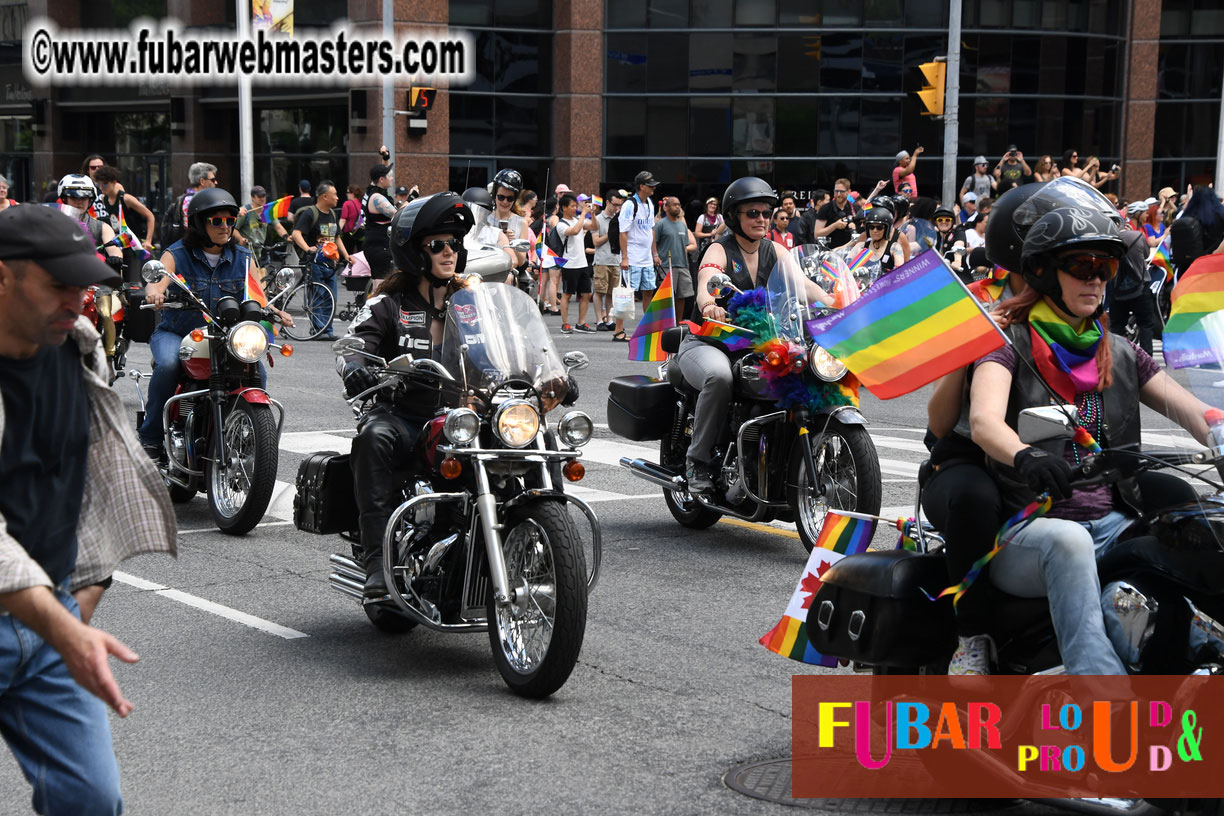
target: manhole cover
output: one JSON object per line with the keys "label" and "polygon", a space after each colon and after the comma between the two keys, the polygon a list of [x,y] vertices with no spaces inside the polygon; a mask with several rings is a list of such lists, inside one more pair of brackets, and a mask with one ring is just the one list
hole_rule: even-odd
{"label": "manhole cover", "polygon": [[729,788],[748,796],[799,808],[844,813],[912,814],[962,814],[995,812],[1015,808],[1019,804],[1015,800],[1003,799],[976,800],[972,799],[798,799],[791,798],[791,758],[777,759],[753,762],[732,767],[722,778]]}

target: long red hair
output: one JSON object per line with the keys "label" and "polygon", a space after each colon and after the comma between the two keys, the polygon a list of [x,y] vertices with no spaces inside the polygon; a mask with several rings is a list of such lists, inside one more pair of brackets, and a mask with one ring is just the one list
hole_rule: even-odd
{"label": "long red hair", "polygon": [[[1004,315],[1003,327],[1005,328],[1015,323],[1027,323],[1029,311],[1042,296],[1036,289],[1030,286],[1023,292],[1000,303],[998,308]],[[1102,313],[1100,319],[1102,330],[1102,338],[1097,347],[1096,358],[1098,373],[1097,391],[1101,392],[1112,385],[1112,353],[1109,332],[1108,314]]]}

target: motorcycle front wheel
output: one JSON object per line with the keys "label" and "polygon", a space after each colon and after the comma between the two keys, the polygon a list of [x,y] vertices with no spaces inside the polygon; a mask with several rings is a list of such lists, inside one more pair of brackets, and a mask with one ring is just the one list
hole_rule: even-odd
{"label": "motorcycle front wheel", "polygon": [[[678,523],[690,529],[706,529],[718,522],[723,515],[703,505],[687,491],[674,491],[664,488],[663,492],[666,506]],[[660,462],[664,467],[684,472],[686,451],[674,451],[670,438],[665,436],[660,445]]]}
{"label": "motorcycle front wheel", "polygon": [[586,567],[580,538],[562,502],[544,501],[513,510],[504,526],[503,549],[512,602],[504,606],[496,605],[491,588],[487,605],[489,635],[496,667],[513,693],[530,698],[549,697],[565,683],[574,668],[583,643],[587,611]]}
{"label": "motorcycle front wheel", "polygon": [[[828,510],[842,509],[878,515],[882,500],[882,481],[878,455],[867,429],[860,425],[847,425],[830,418],[825,429],[800,437],[790,457],[788,488],[788,501],[794,510],[797,529],[805,549],[810,552],[818,539]],[[806,461],[800,446],[805,438],[810,445],[817,470],[816,478],[812,479],[807,472]],[[813,424],[823,424],[823,418]]]}
{"label": "motorcycle front wheel", "polygon": [[215,523],[222,532],[232,535],[243,535],[257,525],[266,511],[275,485],[278,457],[276,426],[270,405],[254,403],[238,398],[224,419],[222,432],[226,461],[219,463],[210,460],[206,462],[206,471],[209,501]]}

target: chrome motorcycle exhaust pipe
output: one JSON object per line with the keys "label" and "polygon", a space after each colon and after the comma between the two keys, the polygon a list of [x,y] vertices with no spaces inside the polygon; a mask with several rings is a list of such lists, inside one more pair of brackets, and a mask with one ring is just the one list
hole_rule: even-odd
{"label": "chrome motorcycle exhaust pipe", "polygon": [[360,581],[355,580],[346,575],[338,573],[330,573],[328,577],[329,584],[335,589],[348,596],[360,601],[364,599],[364,580]]}
{"label": "chrome motorcycle exhaust pipe", "polygon": [[332,566],[335,572],[341,576],[363,584],[366,576],[365,570],[353,559],[347,556],[340,554],[334,554],[329,557],[329,562]]}
{"label": "chrome motorcycle exhaust pipe", "polygon": [[687,490],[687,481],[683,476],[675,473],[657,464],[641,459],[631,459],[623,456],[619,461],[620,466],[627,468],[636,476],[650,482],[670,490],[681,491]]}

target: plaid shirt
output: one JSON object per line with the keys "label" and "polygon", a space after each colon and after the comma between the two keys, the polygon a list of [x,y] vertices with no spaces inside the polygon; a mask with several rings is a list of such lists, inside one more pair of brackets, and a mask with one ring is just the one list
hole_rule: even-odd
{"label": "plaid shirt", "polygon": [[[87,318],[80,316],[69,338],[80,347],[87,393],[90,404],[90,443],[85,486],[78,523],[78,554],[70,585],[73,591],[108,578],[121,561],[135,554],[153,552],[176,553],[176,522],[169,495],[154,464],[142,450],[118,395],[107,384],[107,361],[100,347],[100,338]],[[40,586],[53,586],[48,576],[16,539],[8,534],[4,519],[0,515],[0,594]],[[0,399],[0,441],[4,432],[4,404]]]}

